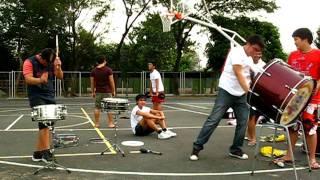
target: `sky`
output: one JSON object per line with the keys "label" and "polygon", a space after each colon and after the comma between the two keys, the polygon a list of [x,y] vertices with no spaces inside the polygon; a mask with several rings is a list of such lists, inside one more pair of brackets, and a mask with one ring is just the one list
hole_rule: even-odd
{"label": "sky", "polygon": [[[286,53],[290,53],[292,51],[296,49],[294,45],[293,40],[291,36],[293,31],[298,28],[303,27],[307,27],[313,32],[315,39],[317,35],[316,32],[320,27],[319,12],[320,0],[276,0],[276,4],[280,7],[274,13],[270,14],[263,12],[258,12],[253,14],[261,20],[270,22],[279,28],[280,38],[281,43],[283,48]],[[108,26],[109,32],[105,37],[107,41],[115,42],[119,42],[124,29],[125,15],[124,17],[125,10],[121,1],[111,1],[114,3],[113,6],[116,7],[116,11],[109,16],[108,19],[112,18],[113,20],[110,26]],[[201,67],[205,66],[206,62],[205,54],[203,54],[204,46],[208,41],[207,35],[202,34],[198,35],[194,31],[192,40],[193,39],[198,41],[197,47],[196,52],[197,51],[201,60]],[[138,20],[143,20],[143,17]]]}
{"label": "sky", "polygon": [[279,8],[275,13],[271,14],[261,13],[262,16],[265,16],[262,19],[266,20],[272,23],[279,28],[280,36],[280,40],[283,47],[284,51],[288,53],[296,49],[294,45],[293,40],[291,36],[294,30],[298,28],[304,27],[308,28],[313,32],[314,38],[318,37],[316,32],[320,27],[320,22],[319,18],[320,14],[319,12],[320,2],[319,0],[275,0]]}

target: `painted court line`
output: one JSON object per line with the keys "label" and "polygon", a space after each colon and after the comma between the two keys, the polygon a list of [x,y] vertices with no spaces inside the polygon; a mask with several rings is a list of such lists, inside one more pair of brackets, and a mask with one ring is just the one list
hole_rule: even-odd
{"label": "painted court line", "polygon": [[[68,129],[56,128],[56,131],[93,131],[96,130],[92,128],[80,129]],[[201,126],[187,126],[183,127],[169,127],[168,129],[178,130],[181,129],[199,129],[203,127]],[[38,129],[11,129],[6,132],[31,132],[38,131]],[[224,125],[219,125],[218,128],[233,128],[236,126]],[[98,130],[103,131],[114,131],[114,129],[112,128],[101,128]],[[117,128],[118,131],[130,131],[133,129],[129,128]],[[5,130],[0,130],[0,132],[3,132]]]}
{"label": "painted court line", "polygon": [[[142,172],[122,171],[112,171],[104,170],[84,169],[72,168],[68,168],[68,170],[75,172],[83,172],[101,174],[109,174],[128,175],[149,176],[169,176],[173,177],[182,176],[217,176],[238,175],[252,174],[252,171],[243,171],[233,172],[213,173],[171,173],[173,172],[168,173],[164,172],[165,173],[149,172]],[[0,161],[0,164],[3,164],[12,165],[25,167],[40,168],[44,166],[21,163],[12,162],[8,161]],[[291,171],[294,169],[292,168],[283,168],[281,169],[257,170],[253,172],[256,174],[278,172]],[[296,170],[301,170],[308,169],[308,167],[297,167]],[[64,170],[66,169],[58,168],[56,169],[60,170]]]}
{"label": "painted court line", "polygon": [[[68,157],[83,156],[88,156],[101,155],[101,153],[76,153],[72,154],[55,154],[55,157]],[[26,158],[30,158],[33,156],[29,155],[26,155],[22,156],[0,156],[0,159],[17,159]],[[108,152],[103,153],[106,155],[110,155],[114,153]]]}
{"label": "painted court line", "polygon": [[107,141],[105,137],[102,133],[99,129],[100,128],[96,128],[94,123],[86,112],[82,107],[81,109],[82,111],[89,121],[94,129],[97,133],[101,139],[102,139],[107,148],[108,149],[112,152],[110,153],[116,154],[117,154],[117,153],[113,147],[108,140]]}
{"label": "painted court line", "polygon": [[165,107],[177,110],[181,110],[182,111],[194,113],[208,116],[210,114],[206,113],[205,113],[197,111],[190,110],[181,108],[173,107],[174,106],[162,105]]}
{"label": "painted court line", "polygon": [[176,103],[179,105],[187,106],[191,107],[195,107],[196,108],[209,110],[213,108],[208,108],[206,107],[193,105],[184,103]]}
{"label": "painted court line", "polygon": [[17,119],[6,128],[5,131],[7,131],[17,123],[24,115],[20,115]]}

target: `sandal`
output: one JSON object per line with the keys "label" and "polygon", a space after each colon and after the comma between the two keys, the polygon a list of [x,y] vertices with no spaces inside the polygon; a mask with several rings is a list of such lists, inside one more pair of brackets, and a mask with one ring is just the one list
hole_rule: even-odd
{"label": "sandal", "polygon": [[311,169],[316,170],[316,169],[320,169],[320,165],[315,161],[310,164]]}
{"label": "sandal", "polygon": [[284,166],[285,168],[285,164],[288,163],[292,163],[292,160],[286,160],[282,158],[277,158],[272,161],[275,165],[276,165],[283,168]]}

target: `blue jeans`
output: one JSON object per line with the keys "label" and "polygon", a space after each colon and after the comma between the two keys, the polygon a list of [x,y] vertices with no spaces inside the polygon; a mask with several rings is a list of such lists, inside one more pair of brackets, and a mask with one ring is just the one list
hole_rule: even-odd
{"label": "blue jeans", "polygon": [[240,151],[244,140],[249,112],[249,107],[247,104],[247,95],[238,96],[234,96],[230,94],[224,89],[220,88],[213,108],[211,113],[208,117],[203,126],[196,140],[193,145],[194,149],[199,151],[203,149],[203,145],[207,142],[214,131],[219,124],[226,111],[231,107],[234,111],[237,123],[234,136],[233,143],[230,147],[229,151],[231,152]]}

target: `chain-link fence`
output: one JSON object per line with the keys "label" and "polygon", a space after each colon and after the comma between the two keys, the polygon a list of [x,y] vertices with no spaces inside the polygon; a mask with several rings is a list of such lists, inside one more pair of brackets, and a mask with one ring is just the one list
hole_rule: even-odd
{"label": "chain-link fence", "polygon": [[[210,72],[160,72],[161,74],[165,89],[165,94],[186,95],[201,95],[214,94],[216,90],[218,78],[217,74]],[[90,72],[64,71],[64,80],[55,80],[54,83],[57,97],[85,97],[91,95],[90,80]],[[149,72],[145,71],[140,72],[129,72],[125,73],[119,72],[114,72],[114,77],[118,95],[125,96],[141,93],[145,93],[148,89],[150,85],[149,76]],[[21,71],[13,71],[9,72],[0,72],[0,97],[15,98],[20,98],[27,97],[27,87]]]}

